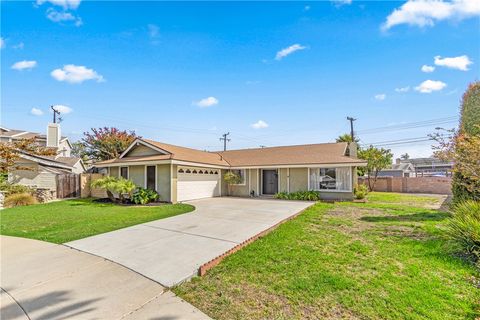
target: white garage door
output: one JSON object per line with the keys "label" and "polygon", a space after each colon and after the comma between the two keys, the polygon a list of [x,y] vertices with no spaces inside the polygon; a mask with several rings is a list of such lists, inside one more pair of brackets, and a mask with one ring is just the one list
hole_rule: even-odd
{"label": "white garage door", "polygon": [[220,196],[220,170],[216,169],[183,167],[178,167],[177,194],[177,200],[182,201]]}

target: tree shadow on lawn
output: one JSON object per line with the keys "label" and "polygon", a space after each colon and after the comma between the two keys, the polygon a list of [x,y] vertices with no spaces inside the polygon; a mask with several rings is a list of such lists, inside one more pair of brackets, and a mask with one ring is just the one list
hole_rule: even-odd
{"label": "tree shadow on lawn", "polygon": [[440,211],[435,213],[429,212],[422,212],[413,214],[399,215],[377,216],[367,216],[360,218],[360,220],[370,222],[415,222],[436,221],[440,221],[450,217],[451,213]]}

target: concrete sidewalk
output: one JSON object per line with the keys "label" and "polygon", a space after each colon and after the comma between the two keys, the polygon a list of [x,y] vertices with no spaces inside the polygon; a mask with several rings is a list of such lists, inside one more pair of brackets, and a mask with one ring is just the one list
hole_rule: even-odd
{"label": "concrete sidewalk", "polygon": [[105,259],[63,246],[29,239],[1,236],[0,284],[1,288],[0,320],[25,319],[52,320],[59,319],[204,319],[210,318],[157,283],[131,270]]}
{"label": "concrete sidewalk", "polygon": [[219,256],[239,244],[313,204],[313,202],[288,201],[269,199],[252,199],[223,197],[205,199],[187,202],[197,207],[193,212],[165,219],[150,222],[67,243],[66,245],[109,259],[138,272],[168,287],[173,286],[197,274],[198,268],[205,263]]}

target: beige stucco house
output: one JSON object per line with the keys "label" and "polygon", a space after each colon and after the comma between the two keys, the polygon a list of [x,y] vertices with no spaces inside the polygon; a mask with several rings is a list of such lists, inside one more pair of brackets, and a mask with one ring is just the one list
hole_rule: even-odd
{"label": "beige stucco house", "polygon": [[229,169],[242,176],[242,183],[232,186],[230,195],[246,197],[251,196],[271,196],[278,192],[290,192],[312,190],[318,191],[323,199],[353,199],[353,188],[356,183],[356,167],[365,165],[364,161],[356,158],[356,144],[340,143],[328,143],[236,150],[221,152],[207,152],[158,142],[146,139],[136,139],[119,158],[96,163],[96,167],[102,169],[109,175],[129,179],[139,186],[158,191],[162,201],[178,202],[202,198],[224,196],[228,194],[228,187],[222,177]]}

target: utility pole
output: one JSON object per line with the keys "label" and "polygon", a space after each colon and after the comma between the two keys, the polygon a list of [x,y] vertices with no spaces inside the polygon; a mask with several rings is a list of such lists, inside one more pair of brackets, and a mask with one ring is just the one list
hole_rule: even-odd
{"label": "utility pole", "polygon": [[224,151],[226,151],[227,146],[227,142],[231,141],[232,140],[226,137],[231,134],[229,133],[231,132],[229,132],[224,134],[223,133],[222,138],[219,138],[221,139],[219,140],[224,142]]}
{"label": "utility pole", "polygon": [[53,123],[57,123],[57,116],[58,114],[58,119],[60,123],[62,120],[62,118],[60,116],[60,111],[56,110],[53,105],[52,107],[51,105],[51,108],[53,112]]}
{"label": "utility pole", "polygon": [[350,121],[351,131],[351,136],[352,142],[355,142],[354,131],[353,126],[353,122],[357,120],[358,119],[356,119],[352,117],[347,117],[347,121],[348,120]]}

